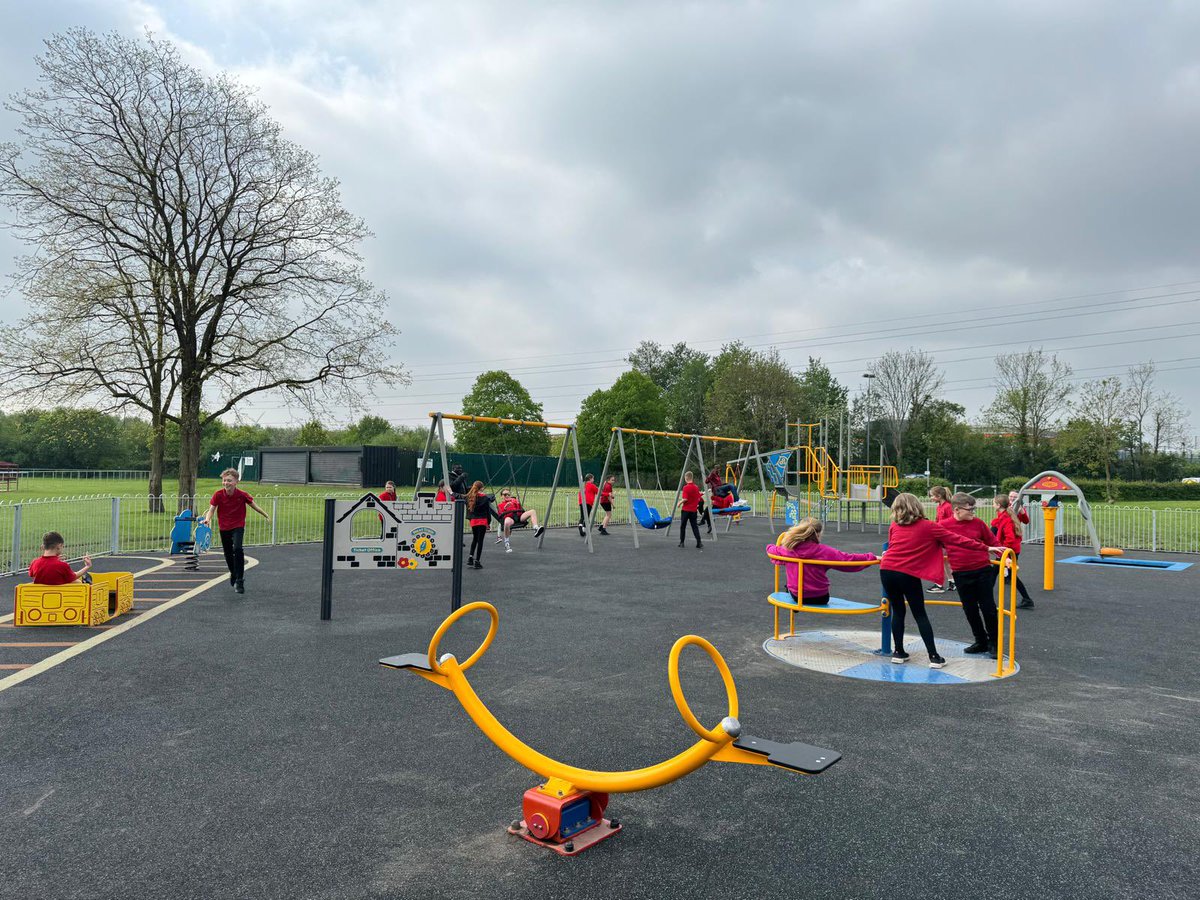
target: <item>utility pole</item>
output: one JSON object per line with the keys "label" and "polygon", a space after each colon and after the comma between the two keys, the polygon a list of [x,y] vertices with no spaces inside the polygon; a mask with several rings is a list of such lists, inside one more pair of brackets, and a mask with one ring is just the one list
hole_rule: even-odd
{"label": "utility pole", "polygon": [[871,388],[873,380],[876,376],[873,372],[866,372],[861,376],[867,380],[866,399],[866,425],[865,446],[866,458],[865,463],[870,466],[870,427],[872,407],[871,406]]}

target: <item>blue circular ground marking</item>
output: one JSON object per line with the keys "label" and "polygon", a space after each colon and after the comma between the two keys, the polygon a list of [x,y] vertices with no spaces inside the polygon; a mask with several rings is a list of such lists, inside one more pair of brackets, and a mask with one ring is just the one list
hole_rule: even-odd
{"label": "blue circular ground marking", "polygon": [[[948,662],[943,669],[929,669],[927,653],[918,634],[906,639],[904,648],[911,656],[905,664],[893,664],[889,657],[879,655],[880,636],[878,631],[855,630],[835,631],[807,631],[779,639],[771,638],[764,642],[764,650],[773,657],[787,664],[824,673],[869,680],[924,684],[957,684],[995,682],[996,661],[985,655],[967,655],[963,653],[967,643],[937,638],[938,651]],[[1019,664],[1003,677],[1017,674]]]}

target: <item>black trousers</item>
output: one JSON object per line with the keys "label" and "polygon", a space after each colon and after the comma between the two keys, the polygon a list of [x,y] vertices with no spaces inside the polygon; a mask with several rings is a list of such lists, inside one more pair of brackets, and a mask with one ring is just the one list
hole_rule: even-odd
{"label": "black trousers", "polygon": [[708,530],[711,531],[712,527],[712,521],[709,507],[705,505],[701,505],[698,511],[698,520],[700,525],[706,525]]}
{"label": "black trousers", "polygon": [[698,527],[698,515],[697,511],[681,511],[680,518],[680,546],[682,546],[686,537],[686,528],[689,524],[695,537],[697,547],[702,545],[700,534]]}
{"label": "black trousers", "polygon": [[469,553],[469,558],[477,562],[480,560],[482,552],[485,537],[488,530],[488,524],[472,526],[472,540]]}
{"label": "black trousers", "polygon": [[583,504],[579,504],[579,510],[580,514],[579,521],[579,525],[586,526],[587,522],[587,516],[590,516],[592,512],[594,504],[588,504],[586,507],[586,516],[585,513],[585,508]]}
{"label": "black trousers", "polygon": [[889,602],[894,649],[903,650],[906,610],[906,605],[911,609],[927,651],[931,656],[937,653],[932,626],[925,611],[923,585],[920,578],[893,570],[880,570],[883,593]]}
{"label": "black trousers", "polygon": [[225,530],[219,530],[222,547],[229,572],[235,582],[244,580],[245,558],[243,549],[244,527]]}
{"label": "black trousers", "polygon": [[987,568],[963,571],[954,571],[953,574],[964,613],[976,642],[995,645],[998,639],[997,630],[997,613],[993,593],[996,571],[990,564]]}

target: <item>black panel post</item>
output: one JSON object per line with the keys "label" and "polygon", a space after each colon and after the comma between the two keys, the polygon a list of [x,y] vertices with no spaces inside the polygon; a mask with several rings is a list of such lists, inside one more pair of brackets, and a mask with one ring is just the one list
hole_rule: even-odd
{"label": "black panel post", "polygon": [[324,504],[324,531],[322,560],[321,603],[320,620],[325,621],[331,620],[333,575],[335,509],[336,501],[332,498],[326,498]]}
{"label": "black panel post", "polygon": [[462,599],[462,580],[464,555],[463,551],[465,512],[465,499],[457,496],[454,500],[453,526],[455,546],[453,547],[454,553],[454,559],[452,565],[451,612],[456,611],[461,607]]}

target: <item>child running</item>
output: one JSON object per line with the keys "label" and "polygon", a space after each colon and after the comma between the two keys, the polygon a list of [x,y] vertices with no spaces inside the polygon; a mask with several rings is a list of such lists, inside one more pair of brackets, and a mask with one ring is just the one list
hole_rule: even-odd
{"label": "child running", "polygon": [[[997,513],[991,524],[998,543],[1012,550],[1018,559],[1021,549],[1023,532],[1022,521],[1028,522],[1028,516],[1022,511],[1015,511],[1012,507],[1012,492],[1008,495],[997,495],[994,500]],[[1019,609],[1034,609],[1034,603],[1018,574],[1016,578],[1016,586],[1021,598],[1017,605]],[[1000,598],[1002,605],[1005,598]]]}
{"label": "child running", "polygon": [[[816,518],[807,517],[781,535],[778,544],[769,545],[765,551],[772,556],[784,556],[806,561],[866,562],[878,559],[873,553],[847,553],[820,542],[824,524]],[[800,565],[772,560],[776,566],[785,566],[788,591],[805,606],[829,605],[829,567],[817,564],[804,567],[803,584],[799,578]],[[838,566],[838,571],[855,572],[863,570],[866,566]]]}
{"label": "child running", "polygon": [[[962,607],[975,641],[963,650],[967,654],[987,653],[994,658],[998,641],[996,609],[993,594],[995,574],[988,552],[980,549],[968,550],[952,545],[945,548]],[[941,523],[946,528],[963,537],[974,539],[990,546],[998,543],[990,528],[975,516],[976,499],[972,496],[961,491],[951,496],[952,518]]]}
{"label": "child running", "polygon": [[[950,499],[950,492],[946,487],[939,485],[934,485],[929,490],[928,496],[936,502],[935,522],[944,524],[953,519],[953,509]],[[948,560],[944,564],[943,578],[931,586],[929,593],[943,593],[956,590],[956,586]]]}
{"label": "child running", "polygon": [[247,508],[251,508],[268,520],[270,516],[256,504],[252,496],[238,488],[239,476],[235,469],[226,469],[221,473],[222,487],[211,496],[209,509],[202,518],[204,524],[211,527],[211,520],[214,513],[218,514],[219,532],[225,559],[230,573],[230,582],[236,593],[243,594],[245,562],[243,547]]}
{"label": "child running", "polygon": [[890,606],[894,648],[892,663],[904,664],[910,656],[904,649],[905,611],[906,605],[911,608],[927,651],[930,668],[940,669],[946,665],[945,659],[937,653],[932,626],[925,611],[922,579],[933,580],[943,571],[943,547],[953,545],[966,550],[990,550],[989,544],[961,536],[942,525],[929,521],[919,500],[911,493],[900,493],[893,501],[887,547],[880,565],[882,587]]}

